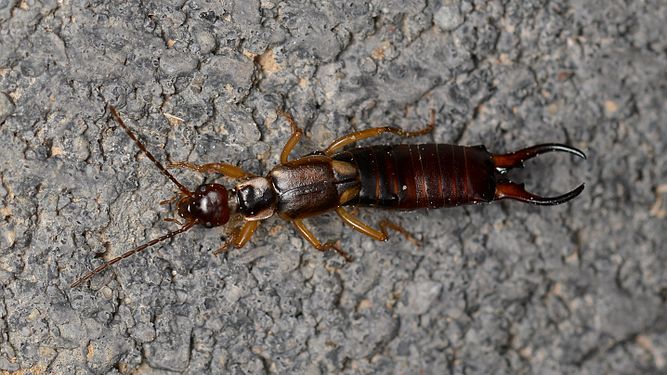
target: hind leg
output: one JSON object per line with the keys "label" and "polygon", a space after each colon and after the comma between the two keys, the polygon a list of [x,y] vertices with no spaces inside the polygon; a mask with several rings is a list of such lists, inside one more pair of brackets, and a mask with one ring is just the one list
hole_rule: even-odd
{"label": "hind leg", "polygon": [[348,134],[333,141],[324,151],[325,155],[331,156],[332,155],[342,148],[346,146],[364,139],[375,137],[385,133],[391,133],[403,137],[414,137],[424,135],[432,131],[435,127],[435,110],[431,110],[431,119],[426,128],[414,131],[408,131],[395,127],[379,127],[367,129]]}
{"label": "hind leg", "polygon": [[391,229],[401,234],[405,238],[417,246],[419,245],[419,242],[412,234],[402,227],[386,219],[384,219],[379,222],[380,230],[375,229],[368,225],[352,214],[341,207],[336,209],[336,213],[340,216],[343,221],[348,224],[361,233],[380,241],[385,241],[389,238],[388,229]]}

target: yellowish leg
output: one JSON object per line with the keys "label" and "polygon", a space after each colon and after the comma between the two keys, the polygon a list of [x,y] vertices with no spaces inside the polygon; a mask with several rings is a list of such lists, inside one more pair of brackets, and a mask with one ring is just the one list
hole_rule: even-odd
{"label": "yellowish leg", "polygon": [[323,244],[315,237],[305,225],[302,220],[298,219],[292,221],[296,228],[303,237],[314,247],[318,250],[323,252],[332,250],[335,251],[347,261],[351,263],[352,259],[345,251],[342,250],[340,246],[337,242],[329,241]]}
{"label": "yellowish leg", "polygon": [[414,244],[416,246],[420,246],[421,244],[419,240],[414,237],[411,233],[404,228],[393,222],[387,219],[381,219],[378,224],[385,235],[387,235],[387,229],[392,229],[400,234],[407,240]]}
{"label": "yellowish leg", "polygon": [[277,109],[277,114],[285,118],[285,120],[291,125],[292,134],[290,138],[285,145],[281,153],[280,160],[282,164],[287,163],[289,155],[293,149],[300,140],[303,135],[303,131],[299,128],[292,116],[288,113]]}
{"label": "yellowish leg", "polygon": [[417,246],[419,245],[419,241],[415,237],[402,227],[386,219],[384,219],[379,222],[380,230],[376,230],[368,225],[352,214],[341,207],[337,207],[336,211],[343,221],[348,224],[361,233],[380,241],[386,241],[388,238],[388,229],[393,229]]}
{"label": "yellowish leg", "polygon": [[169,205],[177,201],[180,197],[180,195],[174,195],[173,197],[167,200],[160,201],[159,204],[160,205]]}
{"label": "yellowish leg", "polygon": [[247,172],[236,166],[226,163],[210,163],[199,165],[187,162],[176,162],[168,164],[168,168],[176,168],[189,169],[201,173],[216,173],[235,179],[240,179],[255,176],[252,174]]}
{"label": "yellowish leg", "polygon": [[[165,200],[159,202],[160,205],[170,205],[174,203],[179,200],[182,196],[181,194],[177,194],[172,197],[172,198]],[[164,221],[177,223],[180,225],[182,225],[177,219],[173,218],[165,218]]]}
{"label": "yellowish leg", "polygon": [[395,127],[382,127],[372,128],[355,132],[344,136],[337,139],[333,142],[325,149],[324,153],[329,156],[346,146],[364,139],[375,137],[385,133],[392,133],[404,137],[414,137],[424,135],[432,131],[435,127],[435,110],[431,110],[431,120],[427,127],[423,129],[415,131],[408,131]]}
{"label": "yellowish leg", "polygon": [[180,221],[175,218],[164,218],[163,221],[168,222],[172,222],[177,224],[181,226],[184,224],[180,222]]}
{"label": "yellowish leg", "polygon": [[214,255],[218,255],[223,252],[227,251],[230,245],[232,245],[238,249],[243,247],[251,238],[257,228],[259,224],[259,221],[248,221],[243,224],[243,226],[234,233],[231,240],[226,241],[219,249],[214,252]]}

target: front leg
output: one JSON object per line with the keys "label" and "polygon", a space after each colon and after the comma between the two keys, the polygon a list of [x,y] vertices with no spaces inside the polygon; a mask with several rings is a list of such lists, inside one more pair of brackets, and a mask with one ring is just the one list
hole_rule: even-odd
{"label": "front leg", "polygon": [[246,221],[241,228],[236,229],[229,240],[224,243],[219,249],[214,252],[214,255],[218,255],[223,252],[227,251],[229,246],[231,245],[238,249],[242,248],[251,238],[257,228],[259,224],[259,221]]}
{"label": "front leg", "polygon": [[203,174],[206,173],[216,173],[235,179],[244,179],[250,177],[254,177],[254,174],[249,173],[238,167],[227,163],[208,163],[199,165],[187,162],[176,162],[168,164],[168,168],[174,168],[189,169]]}

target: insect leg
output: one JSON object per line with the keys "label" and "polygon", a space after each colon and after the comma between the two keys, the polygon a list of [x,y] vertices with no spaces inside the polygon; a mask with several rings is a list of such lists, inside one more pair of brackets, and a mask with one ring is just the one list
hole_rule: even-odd
{"label": "insect leg", "polygon": [[233,244],[236,248],[242,248],[251,238],[257,228],[259,224],[259,221],[248,221],[244,223],[244,224],[234,237]]}
{"label": "insect leg", "polygon": [[342,148],[346,146],[364,139],[375,137],[385,133],[392,133],[402,137],[414,137],[424,135],[432,131],[435,127],[435,110],[431,110],[431,119],[426,128],[414,131],[407,131],[397,127],[389,127],[391,126],[371,128],[359,131],[345,135],[333,141],[324,151],[325,155],[332,155]]}
{"label": "insect leg", "polygon": [[227,251],[229,246],[232,245],[238,249],[243,247],[251,238],[257,228],[259,224],[259,221],[246,221],[242,227],[235,231],[231,239],[227,241],[218,249],[214,253],[214,255],[218,255],[223,252]]}
{"label": "insect leg", "polygon": [[417,246],[419,245],[419,242],[412,234],[402,227],[386,219],[384,219],[379,222],[380,230],[377,230],[371,227],[349,212],[341,207],[337,207],[336,212],[344,222],[348,224],[361,233],[380,241],[385,241],[389,238],[388,229],[392,229]]}
{"label": "insect leg", "polygon": [[292,134],[290,138],[285,145],[281,153],[280,160],[282,164],[287,163],[289,155],[293,149],[299,141],[303,135],[303,131],[299,128],[292,116],[288,113],[277,109],[277,114],[285,118],[285,120],[291,125]]}
{"label": "insect leg", "polygon": [[342,250],[340,246],[337,242],[329,241],[323,244],[315,237],[305,225],[301,219],[297,219],[292,221],[296,228],[303,237],[314,247],[318,250],[323,252],[332,250],[335,251],[347,261],[351,263],[352,259],[345,251]]}
{"label": "insect leg", "polygon": [[226,163],[210,163],[199,165],[187,162],[176,162],[168,164],[168,168],[172,168],[189,169],[201,173],[216,173],[235,179],[239,179],[254,176],[252,173],[247,172],[236,166]]}

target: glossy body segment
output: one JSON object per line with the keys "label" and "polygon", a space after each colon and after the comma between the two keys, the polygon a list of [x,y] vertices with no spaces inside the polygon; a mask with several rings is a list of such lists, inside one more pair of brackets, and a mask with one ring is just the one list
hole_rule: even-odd
{"label": "glossy body segment", "polygon": [[325,156],[313,155],[284,163],[274,168],[267,176],[272,183],[277,197],[276,202],[276,211],[283,217],[287,219],[295,219],[309,217],[325,211],[333,210],[340,205],[342,197],[348,189],[354,189],[357,184],[357,170],[353,168],[347,168],[343,165],[337,168],[332,159]]}
{"label": "glossy body segment", "polygon": [[495,189],[495,172],[490,153],[482,146],[468,147],[445,144],[428,144],[412,145],[400,144],[398,145],[372,146],[353,149],[333,155],[333,159],[347,162],[355,166],[359,173],[360,191],[357,197],[347,204],[399,209],[434,208],[448,207],[493,201]]}
{"label": "glossy body segment", "polygon": [[[278,111],[292,127],[292,134],[280,153],[280,163],[264,177],[259,177],[236,166],[225,163],[208,163],[200,165],[187,162],[174,162],[170,167],[189,169],[201,173],[217,173],[236,180],[236,185],[229,190],[219,183],[202,184],[193,193],[180,183],[148,150],[120,117],[115,108],[109,107],[112,116],[156,167],[177,186],[181,194],[166,202],[176,202],[178,215],[186,221],[181,227],[113,258],[87,273],[71,285],[76,287],[116,263],[161,242],[187,231],[196,225],[207,227],[232,226],[231,235],[216,253],[226,251],[229,246],[242,247],[251,239],[261,221],[277,214],[292,223],[303,238],[319,251],[334,251],[349,261],[350,257],[336,241],[321,242],[306,226],[303,219],[329,211],[335,211],[342,220],[356,230],[382,242],[388,238],[388,229],[393,229],[415,244],[417,240],[406,230],[386,219],[379,222],[379,230],[365,223],[343,207],[351,205],[403,209],[450,207],[504,199],[513,199],[540,205],[560,204],[575,198],[584,188],[583,184],[568,193],[553,197],[544,197],[526,191],[523,184],[513,182],[504,174],[508,169],[521,167],[524,161],[543,153],[555,151],[566,152],[585,159],[583,152],[567,145],[551,143],[537,145],[506,154],[490,154],[484,146],[469,147],[444,144],[400,144],[364,147],[341,151],[345,147],[362,140],[389,133],[403,137],[419,136],[431,131],[435,124],[435,112],[431,111],[431,121],[427,127],[416,131],[407,131],[393,127],[380,127],[357,131],[336,139],[324,151],[290,161],[289,156],[303,134],[290,114]],[[233,216],[242,219],[242,225],[228,224]],[[169,222],[179,222],[168,217]]]}

